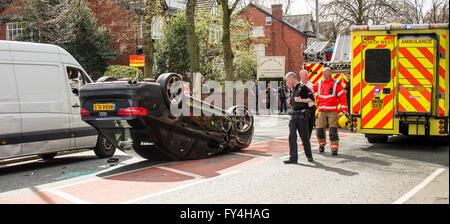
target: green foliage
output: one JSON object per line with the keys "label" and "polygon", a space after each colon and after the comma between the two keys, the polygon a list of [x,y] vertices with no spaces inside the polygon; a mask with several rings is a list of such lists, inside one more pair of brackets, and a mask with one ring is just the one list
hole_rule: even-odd
{"label": "green foliage", "polygon": [[[200,72],[205,77],[204,81],[213,80],[221,82],[225,80],[225,72],[223,59],[222,34],[222,21],[221,14],[215,15],[208,12],[200,11],[196,13],[196,34],[200,49]],[[167,22],[164,28],[164,34],[161,40],[156,41],[155,63],[157,67],[155,77],[158,75],[168,71],[182,74],[190,70],[190,60],[187,47],[186,34],[186,16],[184,11],[178,13],[175,17],[171,17]],[[250,24],[240,19],[232,20],[231,28],[232,32],[232,45],[235,56],[234,62],[235,70],[235,79],[246,81],[256,79],[256,53],[254,49],[253,41],[249,36]],[[168,68],[166,68],[166,59],[168,59]]]}
{"label": "green foliage", "polygon": [[[103,76],[109,76],[117,78],[118,80],[123,78],[127,78],[134,79],[136,76],[136,69],[138,68],[133,67],[117,65],[111,65],[107,67],[105,73],[104,72]],[[139,80],[143,80],[143,75],[142,70],[139,69]]]}
{"label": "green foliage", "polygon": [[[189,62],[190,64],[189,54],[187,49],[186,30],[186,18],[184,12],[179,12],[176,16],[170,19],[166,24],[163,30],[164,34],[161,40],[156,41],[155,49],[156,47],[155,57],[155,61],[157,68],[155,72],[156,73],[155,77],[161,74],[169,71],[178,73],[182,74],[189,70]],[[166,68],[166,61],[168,58],[168,68]]]}
{"label": "green foliage", "polygon": [[55,44],[60,46],[68,51],[81,65],[90,75],[94,80],[101,76],[109,65],[109,61],[114,60],[119,53],[111,47],[111,43],[112,35],[107,32],[105,27],[96,25],[96,19],[94,15],[88,7],[86,1],[70,0],[65,3],[59,0],[30,0],[19,9],[24,13],[17,19],[26,27],[22,35],[18,36],[18,40]]}

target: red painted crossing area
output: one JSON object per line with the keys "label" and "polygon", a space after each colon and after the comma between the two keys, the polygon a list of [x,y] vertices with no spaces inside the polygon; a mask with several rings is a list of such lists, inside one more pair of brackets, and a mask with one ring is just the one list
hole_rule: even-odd
{"label": "red painted crossing area", "polygon": [[[166,163],[140,169],[125,172],[95,179],[84,182],[75,183],[23,195],[0,199],[0,204],[60,204],[83,203],[105,204],[132,203],[140,199],[147,198],[197,184],[225,176],[244,169],[254,164],[274,157],[278,155],[289,154],[288,137],[284,137],[253,144],[248,149],[235,153],[224,154],[209,158],[199,160],[179,161]],[[313,134],[311,141],[313,149],[318,146],[315,134]],[[353,135],[352,133],[340,132],[340,138],[343,139]],[[303,150],[300,139],[299,140],[299,151]]]}

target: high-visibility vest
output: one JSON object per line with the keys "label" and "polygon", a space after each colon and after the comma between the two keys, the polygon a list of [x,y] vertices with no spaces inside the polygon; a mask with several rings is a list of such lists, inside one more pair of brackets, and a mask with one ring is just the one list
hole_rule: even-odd
{"label": "high-visibility vest", "polygon": [[[317,83],[313,86],[313,90],[314,94],[317,93],[317,101],[318,111],[333,111],[337,112],[344,111],[348,112],[346,95],[345,90],[340,83],[340,82],[334,79],[327,80],[322,80]],[[342,106],[339,108],[339,104]]]}

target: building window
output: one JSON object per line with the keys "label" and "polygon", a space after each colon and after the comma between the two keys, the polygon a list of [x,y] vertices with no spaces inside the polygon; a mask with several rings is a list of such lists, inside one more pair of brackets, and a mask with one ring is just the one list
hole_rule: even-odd
{"label": "building window", "polygon": [[209,28],[209,42],[215,44],[219,44],[221,42],[222,38],[222,31],[221,27],[213,25],[212,24]]}
{"label": "building window", "polygon": [[368,49],[365,53],[365,61],[366,65],[365,72],[365,79],[366,83],[389,83],[391,79],[391,50],[387,49]]}
{"label": "building window", "polygon": [[264,27],[262,26],[258,26],[260,27],[251,27],[250,29],[251,37],[264,37]]}
{"label": "building window", "polygon": [[266,17],[266,25],[268,26],[272,25],[272,18],[270,17]]}
{"label": "building window", "polygon": [[256,45],[255,46],[256,56],[259,57],[264,57],[265,55],[265,44],[258,44]]}
{"label": "building window", "polygon": [[163,17],[159,17],[155,19],[154,19],[152,23],[152,39],[161,39],[163,35],[163,29],[164,21]]}
{"label": "building window", "polygon": [[14,38],[18,35],[22,33],[25,28],[18,23],[14,22],[10,23],[7,23],[6,36],[6,40],[14,40]]}

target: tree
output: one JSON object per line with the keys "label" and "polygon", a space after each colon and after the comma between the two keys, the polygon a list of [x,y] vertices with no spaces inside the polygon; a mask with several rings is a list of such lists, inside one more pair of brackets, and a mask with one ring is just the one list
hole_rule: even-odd
{"label": "tree", "polygon": [[145,3],[145,7],[143,23],[143,49],[145,57],[144,78],[153,78],[154,53],[154,46],[152,36],[152,26],[155,18],[162,15],[163,8],[163,0],[147,0]]}
{"label": "tree", "polygon": [[105,27],[96,25],[96,18],[87,6],[86,2],[81,0],[71,0],[67,1],[53,0],[25,0],[18,8],[23,12],[17,19],[25,28],[21,35],[18,36],[18,40],[30,41],[53,44],[59,45],[73,55],[76,60],[87,70],[94,79],[100,77],[105,71],[109,61],[114,60],[117,55],[117,51],[111,47],[111,35],[107,32]]}
{"label": "tree", "polygon": [[155,42],[155,61],[157,69],[156,73],[160,74],[164,73],[168,71],[173,72],[180,74],[184,73],[190,69],[190,59],[187,47],[186,28],[186,15],[184,12],[180,12],[169,20],[168,20],[164,27],[163,32],[164,34],[161,39]]}
{"label": "tree", "polygon": [[200,71],[200,63],[199,58],[200,60],[199,46],[196,33],[196,28],[195,19],[197,0],[189,0],[187,1],[186,10],[186,29],[187,47],[189,52],[190,60],[190,66],[191,74],[193,74]]}
{"label": "tree", "polygon": [[394,0],[390,1],[382,0],[331,0],[324,4],[320,7],[322,12],[321,14],[323,19],[333,21],[335,26],[339,31],[339,33],[348,32],[351,25],[370,25],[394,22],[390,20],[397,17],[398,13],[398,6],[402,4],[400,0]]}
{"label": "tree", "polygon": [[447,0],[432,0],[431,7],[431,9],[427,12],[425,16],[424,21],[428,23],[449,23],[449,1]]}
{"label": "tree", "polygon": [[231,46],[231,39],[230,26],[232,19],[231,19],[233,12],[236,8],[236,7],[240,0],[236,0],[232,3],[231,8],[229,7],[228,0],[217,0],[219,5],[222,7],[223,21],[222,27],[223,31],[222,41],[223,47],[223,56],[226,76],[226,80],[233,80],[234,72],[234,63],[233,65],[234,55]]}

